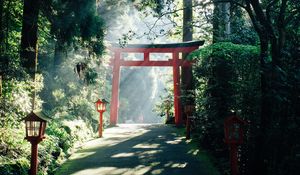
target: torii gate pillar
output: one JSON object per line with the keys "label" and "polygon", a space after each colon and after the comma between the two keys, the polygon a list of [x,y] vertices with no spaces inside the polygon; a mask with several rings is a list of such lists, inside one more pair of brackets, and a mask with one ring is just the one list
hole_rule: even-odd
{"label": "torii gate pillar", "polygon": [[181,112],[180,99],[180,69],[178,64],[179,58],[179,54],[180,53],[176,52],[172,54],[173,64],[173,80],[174,100],[174,104],[175,122],[176,126],[178,126],[182,124],[182,117],[180,116]]}
{"label": "torii gate pillar", "polygon": [[115,56],[113,70],[112,88],[112,98],[111,102],[110,117],[110,124],[111,126],[115,126],[117,123],[118,114],[118,110],[119,104],[118,105],[119,93],[119,89],[120,71],[120,59],[121,53],[119,52],[115,52],[114,58]]}

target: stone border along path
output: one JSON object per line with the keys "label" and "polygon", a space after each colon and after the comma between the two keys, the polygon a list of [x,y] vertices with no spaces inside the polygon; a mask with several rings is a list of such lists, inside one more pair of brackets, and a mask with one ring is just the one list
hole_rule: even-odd
{"label": "stone border along path", "polygon": [[141,175],[145,174],[166,175],[219,175],[215,171],[211,164],[205,157],[200,157],[202,156],[198,149],[190,147],[184,137],[180,135],[178,129],[170,125],[154,124],[121,124],[116,127],[106,129],[103,134],[103,138],[93,140],[88,142],[79,150],[72,155],[62,166],[56,174],[57,175]]}

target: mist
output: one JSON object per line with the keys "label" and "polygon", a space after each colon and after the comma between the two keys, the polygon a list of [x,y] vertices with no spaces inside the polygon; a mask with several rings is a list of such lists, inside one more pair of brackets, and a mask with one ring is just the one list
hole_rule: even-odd
{"label": "mist", "polygon": [[172,75],[169,73],[173,70],[169,67],[136,67],[132,68],[124,67],[121,70],[120,92],[119,113],[119,123],[160,123],[164,122],[165,118],[160,116],[153,111],[155,104],[160,100],[160,96],[164,95],[165,84]]}
{"label": "mist", "polygon": [[[153,111],[155,106],[161,99],[160,97],[166,96],[164,89],[167,87],[168,79],[172,78],[172,67],[121,67],[121,71],[119,89],[120,89],[119,94],[118,123],[160,123],[164,122],[164,117],[162,117]],[[142,15],[134,6],[134,5],[125,1],[104,1],[99,8],[99,12],[103,18],[107,21],[106,43],[111,44],[139,44],[162,43],[166,43],[177,42],[165,36],[159,37],[155,36],[155,33],[149,33],[149,24],[154,23],[157,19],[150,15],[141,19]],[[130,60],[143,60],[142,54],[123,54],[123,59]],[[157,60],[165,60],[171,57],[167,54],[151,54],[150,59]],[[161,30],[167,30],[171,28],[171,25],[159,25],[153,31],[158,32]]]}

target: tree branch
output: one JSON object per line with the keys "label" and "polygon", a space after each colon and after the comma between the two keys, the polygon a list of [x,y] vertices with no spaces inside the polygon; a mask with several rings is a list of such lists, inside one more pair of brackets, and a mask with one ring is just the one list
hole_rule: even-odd
{"label": "tree branch", "polygon": [[271,14],[270,16],[271,7],[277,3],[278,1],[279,0],[275,0],[271,1],[268,5],[267,3],[266,10],[266,16],[268,21],[271,22]]}
{"label": "tree branch", "polygon": [[285,22],[284,23],[285,18],[285,14],[284,16],[286,10],[287,4],[287,0],[282,0],[281,6],[280,7],[280,11],[278,17],[278,27],[285,27],[283,26]]}
{"label": "tree branch", "polygon": [[276,37],[275,34],[274,30],[270,22],[272,21],[268,21],[268,20],[265,15],[262,8],[260,3],[259,0],[249,0],[250,3],[257,17],[256,19],[257,19],[260,23],[266,30],[267,31],[269,32],[269,36],[272,36],[270,37],[274,38]]}
{"label": "tree branch", "polygon": [[287,0],[282,0],[281,7],[280,5],[280,10],[278,18],[277,28],[279,36],[278,41],[278,46],[277,50],[278,50],[284,46],[285,40],[285,15],[284,15],[286,11],[287,5]]}
{"label": "tree branch", "polygon": [[260,25],[259,25],[258,21],[255,16],[253,12],[251,7],[250,0],[245,0],[246,4],[246,8],[245,9],[247,12],[252,22],[254,28],[260,36],[264,33],[263,32]]}
{"label": "tree branch", "polygon": [[243,4],[239,2],[230,0],[215,0],[217,1],[212,1],[206,2],[202,3],[204,2],[201,2],[197,4],[193,5],[193,7],[201,6],[205,7],[212,4],[219,3],[231,3],[240,7],[244,9],[246,9],[246,6]]}

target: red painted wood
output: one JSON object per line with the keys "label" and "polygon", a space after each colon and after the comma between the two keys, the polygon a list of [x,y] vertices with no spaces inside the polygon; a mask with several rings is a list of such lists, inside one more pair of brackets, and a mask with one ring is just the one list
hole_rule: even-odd
{"label": "red painted wood", "polygon": [[231,175],[239,175],[238,162],[238,153],[237,144],[230,144],[230,157],[231,171]]}
{"label": "red painted wood", "polygon": [[180,75],[178,61],[179,57],[179,53],[178,52],[174,52],[176,53],[173,53],[173,76],[174,96],[174,100],[175,118],[175,125],[178,126],[183,123],[180,115],[181,114],[180,107]]}
{"label": "red painted wood", "polygon": [[[243,120],[239,117],[234,114],[234,115],[231,116],[226,118],[224,122],[224,129],[225,139],[225,143],[230,144],[242,144],[243,142],[244,134],[243,127],[248,124],[247,122]],[[234,126],[239,126],[238,128],[234,129],[236,127]],[[231,137],[235,135],[239,137]]]}
{"label": "red painted wood", "polygon": [[101,138],[103,134],[103,112],[100,112],[99,120],[99,124],[98,128],[99,126],[98,131],[99,137]]}
{"label": "red painted wood", "polygon": [[121,60],[120,65],[123,66],[148,66],[146,67],[153,66],[171,66],[173,65],[172,61],[127,61]]}
{"label": "red painted wood", "polygon": [[115,56],[113,70],[112,90],[112,99],[111,103],[110,118],[110,125],[114,126],[117,124],[118,114],[118,104],[119,92],[119,88],[120,70],[120,52],[115,52]]}
{"label": "red painted wood", "polygon": [[180,52],[189,53],[197,49],[198,49],[199,46],[194,46],[190,47],[186,47],[170,48],[123,48],[115,47],[109,48],[111,51],[116,52],[120,52],[137,53],[151,52],[160,53],[169,53]]}
{"label": "red painted wood", "polygon": [[[132,61],[120,60],[120,66],[139,66],[150,67],[155,66],[159,67],[160,66],[169,67],[173,66],[173,60],[163,61],[151,61],[147,60],[141,61]],[[177,61],[177,65],[187,67],[192,66],[193,61],[181,60],[181,59]]]}
{"label": "red painted wood", "polygon": [[[123,60],[121,59],[119,63],[121,67],[122,66],[164,66],[169,67],[173,66],[173,60],[171,59],[167,61],[160,61],[142,60],[143,61]],[[187,67],[192,66],[192,64],[196,61],[191,61],[179,59],[178,62],[177,60],[179,66],[182,66]],[[110,66],[115,66],[114,59],[111,59],[110,62]]]}
{"label": "red painted wood", "polygon": [[37,175],[38,167],[38,162],[37,158],[38,156],[38,142],[32,141],[31,144],[31,162],[30,175]]}
{"label": "red painted wood", "polygon": [[145,52],[144,55],[144,61],[148,62],[150,59],[150,53],[149,52]]}

